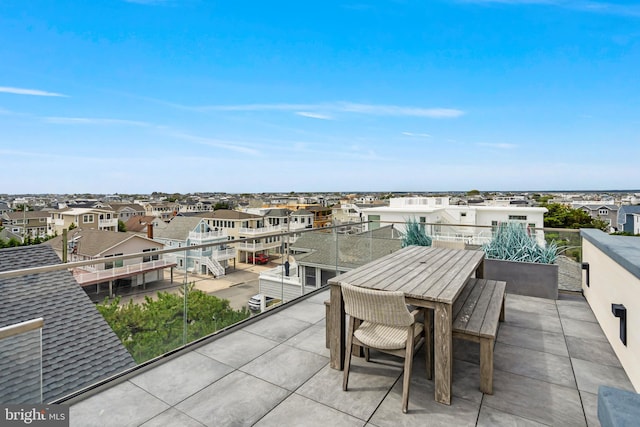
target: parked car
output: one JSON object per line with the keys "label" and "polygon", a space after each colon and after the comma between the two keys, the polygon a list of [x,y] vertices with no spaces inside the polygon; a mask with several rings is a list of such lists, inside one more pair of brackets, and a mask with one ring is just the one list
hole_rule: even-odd
{"label": "parked car", "polygon": [[262,264],[267,264],[269,261],[269,257],[267,254],[261,253],[260,254],[250,255],[248,257],[248,261],[249,263]]}
{"label": "parked car", "polygon": [[[260,311],[261,309],[261,304],[262,294],[256,294],[249,299],[248,304],[249,309],[253,311]],[[265,307],[267,307],[272,304],[275,300],[274,298],[265,296]]]}

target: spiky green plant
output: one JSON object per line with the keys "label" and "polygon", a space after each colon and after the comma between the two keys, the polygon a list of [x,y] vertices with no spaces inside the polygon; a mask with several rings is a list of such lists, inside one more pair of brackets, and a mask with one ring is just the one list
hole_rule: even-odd
{"label": "spiky green plant", "polygon": [[413,218],[405,221],[406,223],[406,230],[402,239],[402,247],[413,245],[422,246],[431,246],[433,240],[425,233],[424,226],[419,223]]}
{"label": "spiky green plant", "polygon": [[555,241],[551,242],[544,247],[540,246],[536,241],[534,237],[530,235],[522,223],[501,223],[492,241],[481,246],[488,259],[495,259],[526,262],[551,264],[555,263],[557,256],[560,251]]}

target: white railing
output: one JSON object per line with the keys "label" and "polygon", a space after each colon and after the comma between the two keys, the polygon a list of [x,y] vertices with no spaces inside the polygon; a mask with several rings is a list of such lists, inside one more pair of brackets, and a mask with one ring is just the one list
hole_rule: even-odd
{"label": "white railing", "polygon": [[235,258],[237,255],[237,250],[234,248],[227,248],[229,249],[215,250],[214,248],[212,255],[212,259],[219,261],[227,260]]}
{"label": "white railing", "polygon": [[224,276],[225,274],[225,269],[217,261],[210,258],[204,258],[203,260],[206,266],[207,266],[214,276],[219,277]]}
{"label": "white railing", "polygon": [[255,228],[239,228],[239,235],[254,236],[264,234],[274,233],[283,231],[286,231],[286,225],[282,226],[282,225],[276,226],[270,226]]}
{"label": "white railing", "polygon": [[227,234],[226,230],[217,230],[219,231],[199,232],[189,232],[188,237],[189,240],[196,240],[201,241],[213,239],[227,238]]}
{"label": "white railing", "polygon": [[238,249],[246,251],[259,251],[274,248],[281,247],[281,241],[275,241],[267,243],[261,242],[238,242]]}
{"label": "white railing", "polygon": [[98,222],[98,226],[101,227],[117,227],[118,225],[118,220],[116,219],[99,219]]}
{"label": "white railing", "polygon": [[137,264],[127,265],[126,266],[103,270],[97,270],[84,272],[80,270],[74,270],[73,275],[80,284],[88,282],[94,282],[97,280],[107,281],[112,278],[119,276],[127,276],[152,270],[168,267],[176,263],[166,259],[161,259]]}

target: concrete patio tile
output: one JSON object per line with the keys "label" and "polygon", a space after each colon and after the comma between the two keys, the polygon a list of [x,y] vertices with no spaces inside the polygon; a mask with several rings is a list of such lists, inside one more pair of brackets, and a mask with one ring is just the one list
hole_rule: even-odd
{"label": "concrete patio tile", "polygon": [[303,321],[286,316],[279,312],[278,313],[272,314],[257,322],[247,326],[243,330],[265,338],[267,338],[279,342],[283,342],[307,328],[313,325],[312,323]]}
{"label": "concrete patio tile", "polygon": [[307,380],[319,371],[324,366],[328,364],[329,359],[320,355],[282,344],[240,368],[242,371],[284,388],[291,391],[295,390]]}
{"label": "concrete patio tile", "polygon": [[563,334],[559,333],[546,332],[541,330],[533,329],[526,329],[518,328],[505,324],[501,324],[498,331],[497,342],[503,343],[562,356],[568,357],[569,353],[565,339]]}
{"label": "concrete patio tile", "polygon": [[238,368],[270,350],[280,343],[243,330],[239,330],[216,340],[195,350],[196,352],[219,361],[235,368]]}
{"label": "concrete patio tile", "polygon": [[571,336],[581,338],[604,341],[604,342],[608,342],[606,337],[599,324],[591,322],[571,319],[567,318],[563,318],[561,321],[565,336]]}
{"label": "concrete patio tile", "polygon": [[269,412],[288,396],[289,391],[239,371],[235,371],[220,380],[178,404],[176,408],[207,426],[215,427],[220,426],[251,426]]}
{"label": "concrete patio tile", "polygon": [[304,301],[309,302],[316,304],[322,304],[324,307],[324,302],[330,298],[330,291],[328,287],[325,290],[318,293],[304,300]]}
{"label": "concrete patio tile", "polygon": [[631,391],[635,391],[633,386],[624,370],[621,368],[603,365],[598,364],[580,359],[571,358],[575,374],[578,390],[588,392],[597,395],[599,385],[606,385]]}
{"label": "concrete patio tile", "polygon": [[364,425],[365,421],[354,417],[294,393],[258,422],[254,426],[266,427],[270,426],[277,427],[283,427],[288,426],[297,427],[301,426],[310,427],[360,427]]}
{"label": "concrete patio tile", "polygon": [[576,302],[572,301],[570,302],[558,301],[557,307],[560,315],[561,319],[571,319],[591,322],[593,323],[597,323],[597,320],[590,307],[586,302]]}
{"label": "concrete patio tile", "polygon": [[204,425],[183,413],[173,408],[171,408],[166,411],[158,415],[149,421],[141,425],[141,427],[165,427],[170,426],[193,427],[204,427]]}
{"label": "concrete patio tile", "polygon": [[388,363],[383,360],[378,360],[367,363],[363,358],[353,358],[349,379],[349,386],[347,391],[342,391],[343,371],[334,370],[327,365],[304,384],[295,392],[298,394],[363,420],[368,420],[400,375],[402,371],[401,365]]}
{"label": "concrete patio tile", "polygon": [[453,356],[454,360],[456,359],[479,365],[480,361],[479,343],[475,343],[471,341],[455,338],[453,340]]}
{"label": "concrete patio tile", "polygon": [[510,427],[514,426],[521,427],[543,427],[547,425],[498,410],[485,405],[480,408],[480,413],[478,418],[477,427]]}
{"label": "concrete patio tile", "polygon": [[328,348],[326,348],[326,327],[322,324],[316,324],[313,326],[304,330],[298,334],[286,341],[284,343],[296,348],[312,352],[328,358],[330,356],[330,352]]}
{"label": "concrete patio tile", "polygon": [[569,357],[558,356],[553,354],[509,345],[502,343],[496,343],[494,350],[494,369],[509,372],[567,387],[576,387],[571,364]]}
{"label": "concrete patio tile", "polygon": [[579,391],[580,394],[587,423],[588,427],[600,427],[600,423],[598,419],[597,412],[597,395],[583,391]]}
{"label": "concrete patio tile", "polygon": [[558,316],[555,300],[512,294],[506,293],[505,303],[506,313],[507,315],[511,309],[533,313],[549,315],[550,316]]}
{"label": "concrete patio tile", "polygon": [[558,313],[554,315],[548,315],[543,313],[518,310],[507,306],[506,309],[506,320],[500,326],[505,325],[525,329],[533,329],[556,333],[562,333],[562,327]]}
{"label": "concrete patio tile", "polygon": [[484,395],[482,404],[507,413],[548,425],[569,426],[585,426],[586,424],[579,394],[575,388],[569,388],[543,381],[499,370],[494,370],[494,395]]}
{"label": "concrete patio tile", "polygon": [[317,304],[304,300],[293,305],[282,312],[283,315],[296,319],[311,323],[315,323],[326,317],[326,310],[324,305]]}
{"label": "concrete patio tile", "polygon": [[480,406],[480,402],[472,402],[453,395],[451,401],[451,405],[446,405],[435,402],[432,381],[428,381],[424,375],[412,375],[408,408],[408,413],[403,414],[401,409],[402,387],[402,378],[398,379],[394,386],[371,417],[370,423],[380,427],[429,426],[475,426]]}
{"label": "concrete patio tile", "polygon": [[598,340],[589,339],[567,336],[566,338],[569,354],[572,358],[576,358],[593,362],[599,364],[617,367],[622,367],[619,360],[608,341],[606,342]]}
{"label": "concrete patio tile", "polygon": [[[482,399],[483,394],[480,390],[480,368],[478,363],[471,363],[464,361],[454,359],[453,364],[452,395],[468,400],[472,402],[480,403]],[[434,384],[432,380],[428,383],[434,393]],[[414,364],[413,373],[416,374],[416,362],[414,359]]]}
{"label": "concrete patio tile", "polygon": [[195,352],[190,352],[164,363],[159,366],[134,377],[130,381],[160,399],[170,404],[174,405],[231,372],[234,368]]}
{"label": "concrete patio tile", "polygon": [[144,390],[127,381],[112,387],[96,395],[70,406],[70,426],[86,427],[93,426],[137,426],[149,420],[168,409],[169,405],[153,396]]}

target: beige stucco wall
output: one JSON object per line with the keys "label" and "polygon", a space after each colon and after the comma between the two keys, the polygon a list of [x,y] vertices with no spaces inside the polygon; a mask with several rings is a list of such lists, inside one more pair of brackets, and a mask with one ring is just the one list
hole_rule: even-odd
{"label": "beige stucco wall", "polygon": [[[586,287],[586,273],[583,272],[583,282],[582,287],[584,295],[632,383],[636,390],[640,392],[640,280],[592,244],[587,239],[583,239],[583,261],[588,262],[590,271],[590,286]],[[611,307],[614,304],[624,304],[627,310],[627,346],[623,344],[619,337],[620,320],[612,314]]]}

